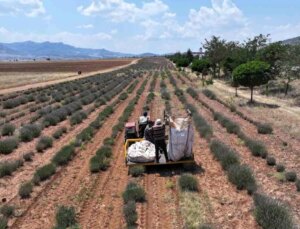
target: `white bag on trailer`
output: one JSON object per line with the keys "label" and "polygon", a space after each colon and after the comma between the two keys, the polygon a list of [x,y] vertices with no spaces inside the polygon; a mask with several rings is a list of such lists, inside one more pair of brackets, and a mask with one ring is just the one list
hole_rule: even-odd
{"label": "white bag on trailer", "polygon": [[192,149],[194,138],[194,131],[192,126],[190,123],[188,118],[178,118],[171,124],[173,124],[170,128],[170,132],[168,148],[168,155],[169,159],[173,161],[177,161],[183,158],[190,157],[192,156]]}
{"label": "white bag on trailer", "polygon": [[146,140],[142,140],[144,141],[137,142],[128,147],[127,160],[131,162],[143,163],[155,161],[155,145],[150,142]]}

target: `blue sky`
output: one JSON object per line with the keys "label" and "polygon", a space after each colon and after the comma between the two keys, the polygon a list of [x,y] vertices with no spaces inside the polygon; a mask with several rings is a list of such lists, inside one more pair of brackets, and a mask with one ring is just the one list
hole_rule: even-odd
{"label": "blue sky", "polygon": [[144,52],[165,53],[177,51],[184,51],[188,48],[196,50],[200,47],[205,38],[216,35],[229,40],[242,41],[259,33],[270,34],[273,41],[300,36],[300,1],[294,0],[176,0],[146,0],[142,1],[134,0],[43,0],[0,0],[0,42],[10,42],[31,40],[40,42],[44,41],[61,42],[85,48],[104,48],[110,50],[131,53],[140,53]]}

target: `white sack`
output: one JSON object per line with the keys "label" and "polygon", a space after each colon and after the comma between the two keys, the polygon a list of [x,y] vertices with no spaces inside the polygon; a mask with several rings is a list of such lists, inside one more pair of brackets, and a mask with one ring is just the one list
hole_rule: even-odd
{"label": "white sack", "polygon": [[168,155],[169,159],[173,161],[177,161],[185,157],[189,157],[192,156],[192,149],[194,138],[194,131],[192,127],[193,126],[189,124],[188,118],[184,119],[185,118],[177,118],[173,123],[172,127],[170,129],[170,134],[168,148]]}
{"label": "white sack", "polygon": [[127,156],[127,160],[131,162],[141,162],[139,163],[151,162],[155,160],[155,145],[150,142],[146,140],[142,140],[144,141],[137,142],[131,145],[128,149]]}

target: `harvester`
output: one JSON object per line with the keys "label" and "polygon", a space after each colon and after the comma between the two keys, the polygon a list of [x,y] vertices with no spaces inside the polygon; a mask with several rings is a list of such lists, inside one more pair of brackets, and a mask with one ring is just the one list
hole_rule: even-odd
{"label": "harvester", "polygon": [[[125,156],[125,162],[127,166],[131,167],[139,165],[147,166],[150,165],[157,165],[180,164],[194,164],[193,146],[194,136],[194,130],[191,119],[192,113],[188,110],[184,110],[176,116],[173,115],[172,117],[164,111],[163,117],[164,123],[166,127],[166,133],[169,133],[165,137],[167,145],[167,149],[169,161],[166,161],[165,155],[162,153],[162,149],[159,150],[160,156],[159,161],[155,161],[155,145],[150,142],[146,141],[144,138],[140,137],[140,125],[134,122],[130,122],[126,123],[125,128],[125,142],[124,146]],[[178,107],[176,109],[177,113],[179,113]]]}

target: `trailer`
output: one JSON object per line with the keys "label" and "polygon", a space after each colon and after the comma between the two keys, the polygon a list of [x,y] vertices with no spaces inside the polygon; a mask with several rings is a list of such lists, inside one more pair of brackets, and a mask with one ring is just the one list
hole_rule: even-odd
{"label": "trailer", "polygon": [[[125,138],[124,150],[125,164],[129,167],[133,167],[139,165],[145,166],[164,165],[187,164],[195,164],[194,155],[192,150],[193,144],[193,136],[194,132],[191,120],[192,113],[187,109],[185,112],[185,118],[182,114],[176,117],[172,117],[165,112],[164,113],[164,121],[167,127],[166,132],[169,134],[166,136],[166,140],[168,147],[168,156],[170,160],[167,162],[164,154],[160,152],[160,157],[158,163],[154,160],[145,162],[130,161],[128,155],[128,150],[131,145],[142,141],[146,139],[140,138]],[[131,124],[126,124],[125,127],[130,127],[130,131],[132,132],[132,128],[135,128],[134,122],[129,123]],[[180,158],[176,157],[176,154],[188,155]],[[125,136],[127,136],[126,132],[127,128],[125,131]],[[133,132],[138,132],[137,130]]]}

